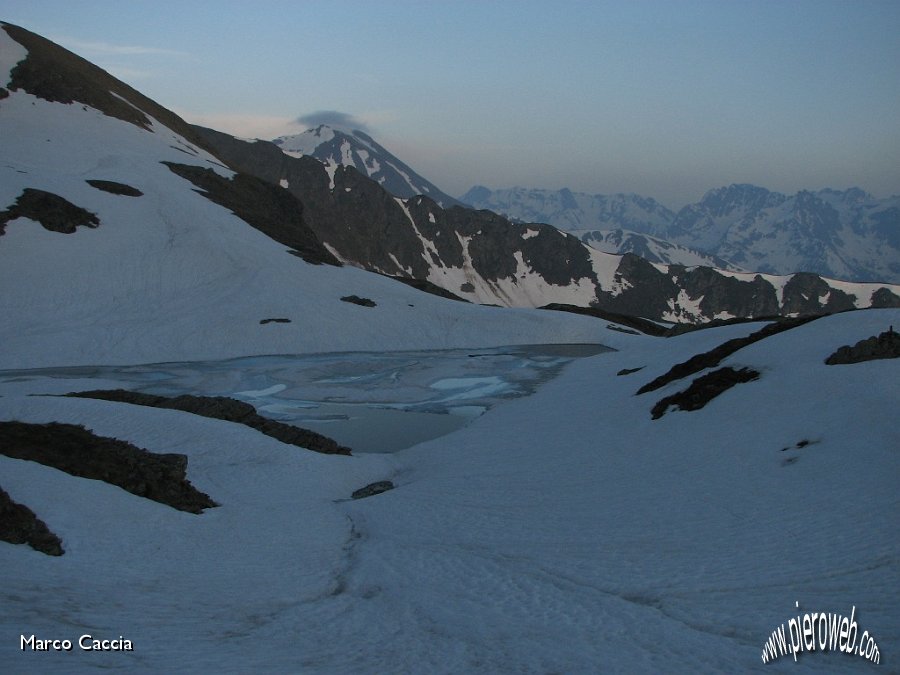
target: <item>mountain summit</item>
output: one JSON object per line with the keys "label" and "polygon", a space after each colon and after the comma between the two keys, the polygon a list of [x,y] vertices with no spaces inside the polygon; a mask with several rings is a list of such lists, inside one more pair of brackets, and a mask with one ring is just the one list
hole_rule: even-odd
{"label": "mountain summit", "polygon": [[273,141],[285,153],[292,156],[309,155],[321,161],[332,175],[338,165],[352,167],[375,181],[394,196],[402,198],[424,195],[429,197],[442,207],[461,205],[459,201],[446,194],[387,150],[366,133],[357,129],[346,129],[322,124],[298,134],[279,137]]}

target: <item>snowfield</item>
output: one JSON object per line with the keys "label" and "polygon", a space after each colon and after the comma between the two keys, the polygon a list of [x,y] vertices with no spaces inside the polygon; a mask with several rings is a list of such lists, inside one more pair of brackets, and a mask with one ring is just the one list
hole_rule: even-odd
{"label": "snowfield", "polygon": [[[822,362],[836,348],[900,323],[900,310],[870,310],[826,317],[743,348],[722,364],[757,368],[761,378],[726,391],[698,412],[673,411],[651,422],[653,402],[686,385],[685,380],[637,397],[634,391],[678,361],[761,327],[759,323],[712,329],[665,340],[639,340],[627,349],[577,361],[531,396],[504,403],[458,432],[392,455],[324,456],[299,451],[247,429],[182,413],[90,400],[27,396],[22,382],[0,400],[2,419],[73,422],[158,452],[182,452],[189,456],[188,479],[222,504],[198,516],[174,511],[101,483],[79,479],[30,462],[1,458],[4,489],[31,508],[63,539],[66,555],[53,559],[23,546],[0,546],[4,572],[1,661],[13,671],[77,672],[116,666],[144,672],[208,669],[313,672],[640,672],[764,670],[760,649],[771,631],[801,610],[855,612],[858,624],[876,638],[886,661],[900,640],[897,536],[900,429],[896,422],[898,361],[890,360],[835,367]],[[19,634],[76,639],[81,633],[131,639],[134,653],[39,653],[19,651]],[[871,666],[862,659],[842,653],[801,654],[797,672],[850,672]],[[354,502],[346,498],[358,487],[383,478],[395,481],[396,490]],[[635,374],[615,376],[620,369],[644,366]]]}

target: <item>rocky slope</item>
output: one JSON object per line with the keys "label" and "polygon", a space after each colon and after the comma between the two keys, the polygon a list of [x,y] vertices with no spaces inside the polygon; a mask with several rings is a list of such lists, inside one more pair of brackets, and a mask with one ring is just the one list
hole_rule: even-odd
{"label": "rocky slope", "polygon": [[304,205],[304,219],[328,249],[343,261],[392,276],[422,279],[472,302],[513,306],[538,306],[554,303],[596,307],[613,312],[669,321],[700,322],[721,318],[828,312],[867,306],[892,306],[900,301],[900,289],[883,285],[840,284],[807,274],[781,277],[730,272],[707,267],[653,264],[635,254],[611,255],[593,249],[573,235],[547,225],[516,223],[487,210],[476,211],[459,207],[444,209],[426,196],[398,199],[351,167],[339,166],[331,170],[309,156],[289,157],[274,144],[261,141],[249,142],[197,126],[194,131],[231,167],[287,189]]}

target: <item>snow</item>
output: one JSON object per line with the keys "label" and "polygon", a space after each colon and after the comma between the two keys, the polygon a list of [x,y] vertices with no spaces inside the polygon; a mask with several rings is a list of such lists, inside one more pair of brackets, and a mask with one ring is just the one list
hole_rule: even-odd
{"label": "snow", "polygon": [[334,180],[335,174],[340,164],[336,162],[332,161],[326,161],[322,163],[329,177],[329,189],[332,190],[335,188],[335,182]]}
{"label": "snow", "polygon": [[664,313],[662,319],[665,321],[670,321],[674,323],[681,322],[696,322],[702,315],[700,304],[704,296],[700,296],[696,298],[691,298],[685,289],[680,289],[676,300],[669,300],[669,305],[670,311]]}
{"label": "snow", "polygon": [[10,80],[11,71],[19,62],[27,57],[28,52],[24,47],[10,37],[5,30],[0,29],[0,78],[1,86],[6,87]]}
{"label": "snow", "polygon": [[[99,434],[125,438],[152,451],[187,453],[189,479],[222,504],[199,516],[180,513],[97,482],[81,480],[35,464],[0,457],[5,490],[37,512],[63,539],[67,554],[55,560],[21,546],[0,545],[7,588],[0,659],[15,672],[46,668],[76,672],[115,667],[141,672],[203,670],[337,672],[581,672],[760,671],[759,650],[771,630],[801,609],[837,611],[856,607],[860,631],[867,629],[883,649],[900,639],[896,481],[900,432],[896,424],[898,360],[828,367],[822,361],[834,349],[900,323],[900,310],[871,310],[827,317],[744,348],[724,363],[760,369],[761,379],[729,389],[698,412],[673,411],[651,422],[651,404],[686,382],[638,398],[634,390],[678,361],[761,327],[758,323],[705,330],[665,340],[638,340],[620,351],[578,361],[532,395],[501,404],[454,433],[391,455],[322,456],[291,449],[242,427],[181,413],[98,401],[3,393],[0,412],[5,419],[83,423]],[[76,638],[84,632],[134,640],[134,653],[31,653],[18,650],[19,634]],[[844,654],[804,654],[790,669],[800,672],[850,672],[860,665]],[[346,500],[353,489],[382,478],[394,480],[397,489],[365,500]],[[617,378],[618,369],[639,366],[639,373]],[[480,384],[446,378],[439,386]]]}
{"label": "snow", "polygon": [[353,147],[349,141],[346,140],[342,142],[340,149],[341,151],[341,158],[339,163],[345,166],[355,166],[353,159]]}
{"label": "snow", "polygon": [[318,146],[331,140],[334,138],[334,130],[324,124],[316,128],[308,130],[302,133],[293,135],[280,137],[276,140],[280,141],[279,146],[284,153],[293,156],[312,155]]}
{"label": "snow", "polygon": [[280,187],[287,189],[289,188],[289,181],[286,179],[282,178],[279,182]]}

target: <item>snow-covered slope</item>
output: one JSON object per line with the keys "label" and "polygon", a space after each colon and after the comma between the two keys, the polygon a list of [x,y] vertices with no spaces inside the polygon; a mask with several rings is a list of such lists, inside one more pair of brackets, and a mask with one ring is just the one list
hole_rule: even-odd
{"label": "snow-covered slope", "polygon": [[[127,439],[154,452],[186,453],[189,479],[221,504],[201,515],[184,514],[101,483],[73,477],[37,464],[0,457],[3,485],[13,498],[30,506],[63,540],[66,552],[60,559],[0,542],[4,582],[0,662],[15,672],[83,672],[114,667],[134,672],[243,671],[360,672],[768,672],[759,655],[771,631],[804,611],[850,613],[877,643],[886,664],[900,638],[896,479],[900,471],[895,414],[900,360],[827,367],[822,360],[838,347],[900,324],[900,310],[877,310],[829,316],[745,347],[721,364],[759,370],[760,378],[727,390],[698,411],[673,411],[654,421],[649,410],[660,397],[685,389],[691,377],[638,397],[635,390],[682,360],[760,328],[758,323],[701,331],[665,340],[632,337],[619,351],[580,361],[531,396],[500,405],[463,430],[394,455],[339,457],[304,453],[235,425],[182,413],[90,400],[27,395],[35,385],[11,381],[0,386],[0,419],[84,424],[99,434]],[[800,655],[791,672],[860,672],[872,666],[859,656],[819,651]],[[132,640],[134,652],[84,653],[76,644],[80,634]],[[76,641],[73,652],[36,653],[18,648],[21,634]],[[348,500],[354,489],[383,478],[395,481],[396,489],[368,499]],[[85,388],[90,382],[69,379],[60,386]]]}
{"label": "snow-covered slope", "polygon": [[337,166],[352,167],[380,184],[386,190],[397,197],[406,198],[425,194],[444,208],[460,203],[420,175],[374,140],[369,134],[357,129],[342,129],[323,124],[295,135],[279,137],[273,141],[287,154],[293,156],[312,156],[322,162],[332,175]]}

